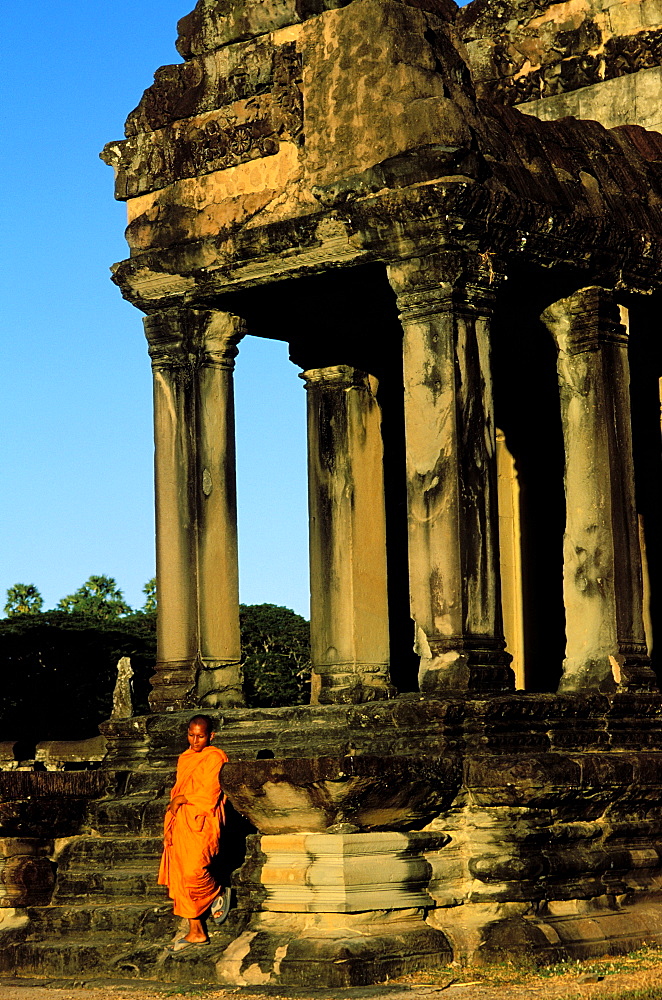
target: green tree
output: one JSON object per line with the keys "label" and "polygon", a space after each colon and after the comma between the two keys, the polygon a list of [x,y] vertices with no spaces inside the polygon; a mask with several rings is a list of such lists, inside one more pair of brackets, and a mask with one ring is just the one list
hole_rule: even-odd
{"label": "green tree", "polygon": [[103,575],[92,575],[74,594],[66,596],[58,602],[57,609],[70,613],[74,612],[91,615],[108,620],[131,614],[132,609],[125,601],[122,592],[113,578]]}
{"label": "green tree", "polygon": [[[0,620],[0,681],[3,695],[0,701],[0,739],[32,738],[36,741],[51,739],[81,739],[96,734],[99,722],[109,719],[119,657],[130,656],[133,669],[134,712],[138,715],[149,711],[147,700],[156,657],[156,613],[142,611],[111,618],[78,610],[57,610],[40,613],[19,614]],[[240,613],[246,696],[249,706],[262,707],[302,704],[308,701],[310,668],[309,622],[286,608],[265,604],[254,606],[241,606]]]}
{"label": "green tree", "polygon": [[309,698],[311,665],[310,652],[310,626],[308,621],[287,608],[270,604],[240,606],[240,621],[244,676],[244,687],[247,704],[252,707],[274,707],[306,703]]}
{"label": "green tree", "polygon": [[145,602],[142,609],[143,613],[151,613],[157,611],[157,588],[156,577],[149,579],[143,588],[143,592],[145,595]]}
{"label": "green tree", "polygon": [[43,604],[43,599],[37,587],[33,584],[25,584],[17,583],[7,589],[7,599],[4,609],[5,613],[9,618],[20,614],[34,614],[41,611]]}
{"label": "green tree", "polygon": [[99,722],[109,719],[112,708],[112,697],[120,656],[130,656],[133,669],[134,713],[143,714],[148,711],[149,676],[153,673],[156,649],[154,616],[137,613],[120,619],[103,619],[99,615],[55,610],[38,614],[13,616],[0,621],[0,666],[3,696],[0,700],[0,739],[32,738],[36,741],[51,739],[82,739],[97,734]]}

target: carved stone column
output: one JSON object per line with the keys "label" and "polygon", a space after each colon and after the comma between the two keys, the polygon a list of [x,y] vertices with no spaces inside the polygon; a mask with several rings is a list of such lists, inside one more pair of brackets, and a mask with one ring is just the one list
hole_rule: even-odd
{"label": "carved stone column", "polygon": [[598,287],[587,287],[551,305],[541,316],[558,345],[558,371],[565,450],[566,526],[564,538],[564,598],[566,618],[566,654],[559,691],[565,692],[647,688],[656,686],[647,655],[642,612],[642,575],[635,499],[631,434],[627,334],[611,291]]}
{"label": "carved stone column", "polygon": [[513,690],[514,679],[504,641],[500,598],[495,433],[491,384],[489,330],[495,280],[488,258],[446,251],[433,256],[399,262],[389,266],[389,280],[397,294],[404,334],[404,366],[411,612],[416,628],[416,649],[420,656],[419,685],[423,693],[434,695],[449,691],[488,692]]}
{"label": "carved stone column", "polygon": [[377,386],[376,379],[347,365],[304,371],[308,402],[308,442],[311,598],[311,633],[313,676],[311,700],[315,703],[360,702],[388,697],[394,692],[389,681],[389,647],[381,411],[375,396]]}
{"label": "carved stone column", "polygon": [[149,702],[156,712],[196,706],[225,706],[243,703],[241,689],[235,471],[233,371],[238,342],[244,332],[242,321],[228,313],[196,309],[171,308],[144,318],[154,378],[157,576],[158,586],[157,639],[157,669]]}

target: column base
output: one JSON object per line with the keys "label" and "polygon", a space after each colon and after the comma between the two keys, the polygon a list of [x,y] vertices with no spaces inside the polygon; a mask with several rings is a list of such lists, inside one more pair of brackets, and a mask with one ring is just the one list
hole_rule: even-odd
{"label": "column base", "polygon": [[203,660],[198,663],[196,687],[197,704],[202,707],[209,708],[221,708],[242,707],[245,703],[242,687],[243,674],[241,665],[238,661]]}
{"label": "column base", "polygon": [[242,689],[242,673],[240,663],[235,661],[230,663],[217,660],[197,660],[157,662],[155,674],[151,680],[152,690],[149,696],[149,705],[153,713],[170,712],[198,707],[215,708],[241,707],[245,704]]}
{"label": "column base", "polygon": [[426,850],[438,850],[447,838],[439,834],[386,832],[326,833],[299,833],[256,836],[249,841],[247,859],[234,880],[238,897],[253,912],[242,934],[231,943],[215,963],[219,983],[231,985],[274,984],[311,987],[338,987],[370,985],[411,971],[442,966],[453,960],[446,935],[426,923],[426,915],[432,901],[428,891],[431,867],[423,855]]}
{"label": "column base", "polygon": [[264,860],[259,879],[268,892],[262,904],[263,910],[287,913],[348,913],[424,909],[430,906],[431,899],[427,889],[430,878],[430,866],[423,856],[424,850],[437,850],[449,840],[442,834],[388,832],[330,833],[326,832],[262,835],[260,847]]}
{"label": "column base", "polygon": [[607,694],[618,692],[658,692],[657,679],[651,667],[645,643],[634,643],[621,644],[619,652],[612,655],[605,651],[592,657],[566,658],[563,664],[563,674],[559,684],[558,694],[589,694],[597,692]]}
{"label": "column base", "polygon": [[655,692],[659,690],[656,676],[651,667],[650,659],[645,642],[634,642],[626,644],[619,643],[622,658],[620,689],[632,692],[638,691],[649,692]]}
{"label": "column base", "polygon": [[186,660],[182,661],[157,661],[155,674],[150,681],[152,688],[148,699],[151,711],[155,713],[169,712],[197,707],[195,690],[196,678],[196,666],[195,661]]}
{"label": "column base", "polygon": [[441,967],[450,963],[453,956],[445,934],[425,924],[425,912],[420,909],[394,912],[374,911],[353,914],[321,913],[302,914],[256,913],[242,934],[227,947],[215,964],[219,984],[238,986],[273,984],[311,988],[331,988],[372,985],[411,972]]}
{"label": "column base", "polygon": [[390,681],[388,664],[346,664],[314,665],[312,670],[311,689],[311,704],[356,704],[395,697],[397,691]]}
{"label": "column base", "polygon": [[449,639],[430,641],[427,645],[431,655],[421,657],[419,668],[419,690],[429,698],[463,691],[478,694],[507,693],[515,690],[515,675],[509,664],[512,658],[505,650],[503,640],[487,638],[483,639],[468,639],[461,637],[449,637]]}

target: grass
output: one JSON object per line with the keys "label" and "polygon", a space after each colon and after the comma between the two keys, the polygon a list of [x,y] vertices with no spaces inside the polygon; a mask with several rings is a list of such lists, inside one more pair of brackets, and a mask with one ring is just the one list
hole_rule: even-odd
{"label": "grass", "polygon": [[[629,989],[624,990],[620,989],[606,993],[604,991],[599,994],[599,1000],[661,1000],[662,996],[662,985],[659,986]],[[555,1000],[586,1000],[586,993],[578,993],[575,992],[556,997]]]}
{"label": "grass", "polygon": [[[502,989],[509,986],[541,987],[545,982],[554,983],[553,1000],[584,1000],[594,993],[599,1000],[662,1000],[662,946],[645,946],[625,955],[585,960],[568,960],[541,966],[530,960],[511,960],[479,967],[458,965],[409,975],[396,980],[412,986],[434,985],[444,986],[452,978],[458,983],[473,983]],[[617,989],[609,990],[609,977],[620,974],[640,976],[642,981],[624,984]],[[650,970],[657,970],[660,984],[650,982]],[[601,977],[592,984],[587,977]],[[599,982],[599,990],[594,989]]]}
{"label": "grass", "polygon": [[210,992],[210,987],[191,986],[183,985],[178,987],[173,987],[173,989],[166,991],[164,995],[168,997],[201,997],[206,995]]}

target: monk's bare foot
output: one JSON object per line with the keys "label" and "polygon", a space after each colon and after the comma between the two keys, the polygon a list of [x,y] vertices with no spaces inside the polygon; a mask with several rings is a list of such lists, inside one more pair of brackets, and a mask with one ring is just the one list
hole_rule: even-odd
{"label": "monk's bare foot", "polygon": [[196,918],[189,918],[189,927],[188,932],[183,939],[192,944],[200,944],[208,942],[208,936],[205,928],[200,919]]}

